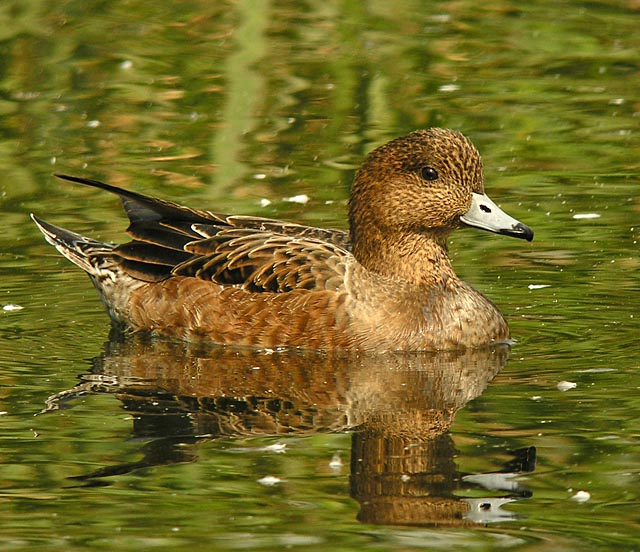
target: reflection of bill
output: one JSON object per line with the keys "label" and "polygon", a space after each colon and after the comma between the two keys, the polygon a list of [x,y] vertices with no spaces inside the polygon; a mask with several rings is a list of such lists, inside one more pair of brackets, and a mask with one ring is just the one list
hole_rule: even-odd
{"label": "reflection of bill", "polygon": [[[454,495],[462,480],[454,462],[454,446],[448,431],[457,411],[483,392],[488,383],[505,365],[509,355],[508,345],[460,352],[368,355],[333,355],[287,351],[269,353],[197,346],[139,338],[108,342],[105,353],[95,361],[92,373],[84,375],[80,384],[49,399],[47,410],[53,410],[84,393],[113,392],[134,415],[134,430],[138,435],[155,438],[144,447],[145,458],[138,462],[110,467],[76,479],[89,480],[124,473],[146,466],[196,460],[196,450],[183,444],[221,437],[278,435],[352,431],[350,483],[352,497],[360,503],[359,519],[365,522],[389,524],[465,524],[501,519],[499,499],[463,499]],[[488,486],[479,480],[467,479],[466,483]],[[510,500],[519,493],[509,492]]]}
{"label": "reflection of bill", "polygon": [[502,506],[522,498],[529,498],[531,493],[518,479],[522,474],[531,472],[535,469],[536,453],[535,447],[528,447],[512,452],[513,460],[506,464],[501,472],[481,474],[472,474],[462,477],[463,482],[479,486],[490,491],[496,491],[502,493],[507,493],[507,497],[477,498],[467,498],[463,500],[469,504],[469,510],[465,516],[465,518],[477,523],[484,523],[513,520],[518,518],[511,512],[503,510]]}

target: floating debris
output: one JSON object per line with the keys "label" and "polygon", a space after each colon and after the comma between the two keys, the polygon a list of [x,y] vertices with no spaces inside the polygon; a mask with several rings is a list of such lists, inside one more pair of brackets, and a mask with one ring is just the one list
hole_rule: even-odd
{"label": "floating debris", "polygon": [[530,284],[527,286],[529,290],[540,289],[546,288],[551,286],[548,284]]}
{"label": "floating debris", "polygon": [[573,382],[565,381],[560,381],[556,386],[559,391],[564,392],[577,387],[577,383]]}
{"label": "floating debris", "polygon": [[259,205],[262,207],[266,207],[270,205],[271,203],[271,201],[270,200],[266,198],[262,198],[261,200],[260,198]]}
{"label": "floating debris", "polygon": [[8,312],[21,310],[25,307],[17,304],[13,304],[9,303],[11,304],[6,304],[3,306],[3,310]]}
{"label": "floating debris", "polygon": [[596,213],[576,213],[578,214],[574,214],[572,218],[577,220],[582,219],[594,219],[599,218],[602,216],[600,214]]}

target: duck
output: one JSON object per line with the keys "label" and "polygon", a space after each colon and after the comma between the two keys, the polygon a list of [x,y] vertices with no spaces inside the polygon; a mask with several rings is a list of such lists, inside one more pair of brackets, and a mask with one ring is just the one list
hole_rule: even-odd
{"label": "duck", "polygon": [[534,230],[505,213],[485,194],[482,159],[468,137],[453,129],[429,128],[399,137],[369,152],[356,174],[348,203],[349,230],[319,228],[255,216],[224,214],[188,207],[87,178],[58,174],[60,179],[119,195],[129,220],[127,244],[107,244],[48,223],[32,214],[33,221],[50,244],[89,275],[115,327],[125,333],[142,332],[165,338],[268,350],[295,349],[373,353],[389,351],[439,351],[478,348],[511,341],[507,320],[492,301],[457,276],[448,254],[447,240],[452,231],[465,226],[530,241]]}

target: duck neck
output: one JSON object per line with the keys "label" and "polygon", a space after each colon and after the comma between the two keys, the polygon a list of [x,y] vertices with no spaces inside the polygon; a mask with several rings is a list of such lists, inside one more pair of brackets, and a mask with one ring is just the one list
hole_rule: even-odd
{"label": "duck neck", "polygon": [[371,232],[365,240],[361,239],[355,239],[353,245],[353,254],[360,264],[370,271],[393,279],[418,285],[432,285],[449,277],[455,277],[447,252],[446,235],[418,233],[378,236]]}

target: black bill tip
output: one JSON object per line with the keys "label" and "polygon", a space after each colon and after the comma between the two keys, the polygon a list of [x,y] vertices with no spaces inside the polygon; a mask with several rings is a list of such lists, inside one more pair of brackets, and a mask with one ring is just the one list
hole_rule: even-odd
{"label": "black bill tip", "polygon": [[533,240],[534,234],[533,230],[529,227],[524,224],[519,222],[509,229],[504,229],[500,230],[500,233],[506,235],[517,238],[526,240],[530,242]]}

